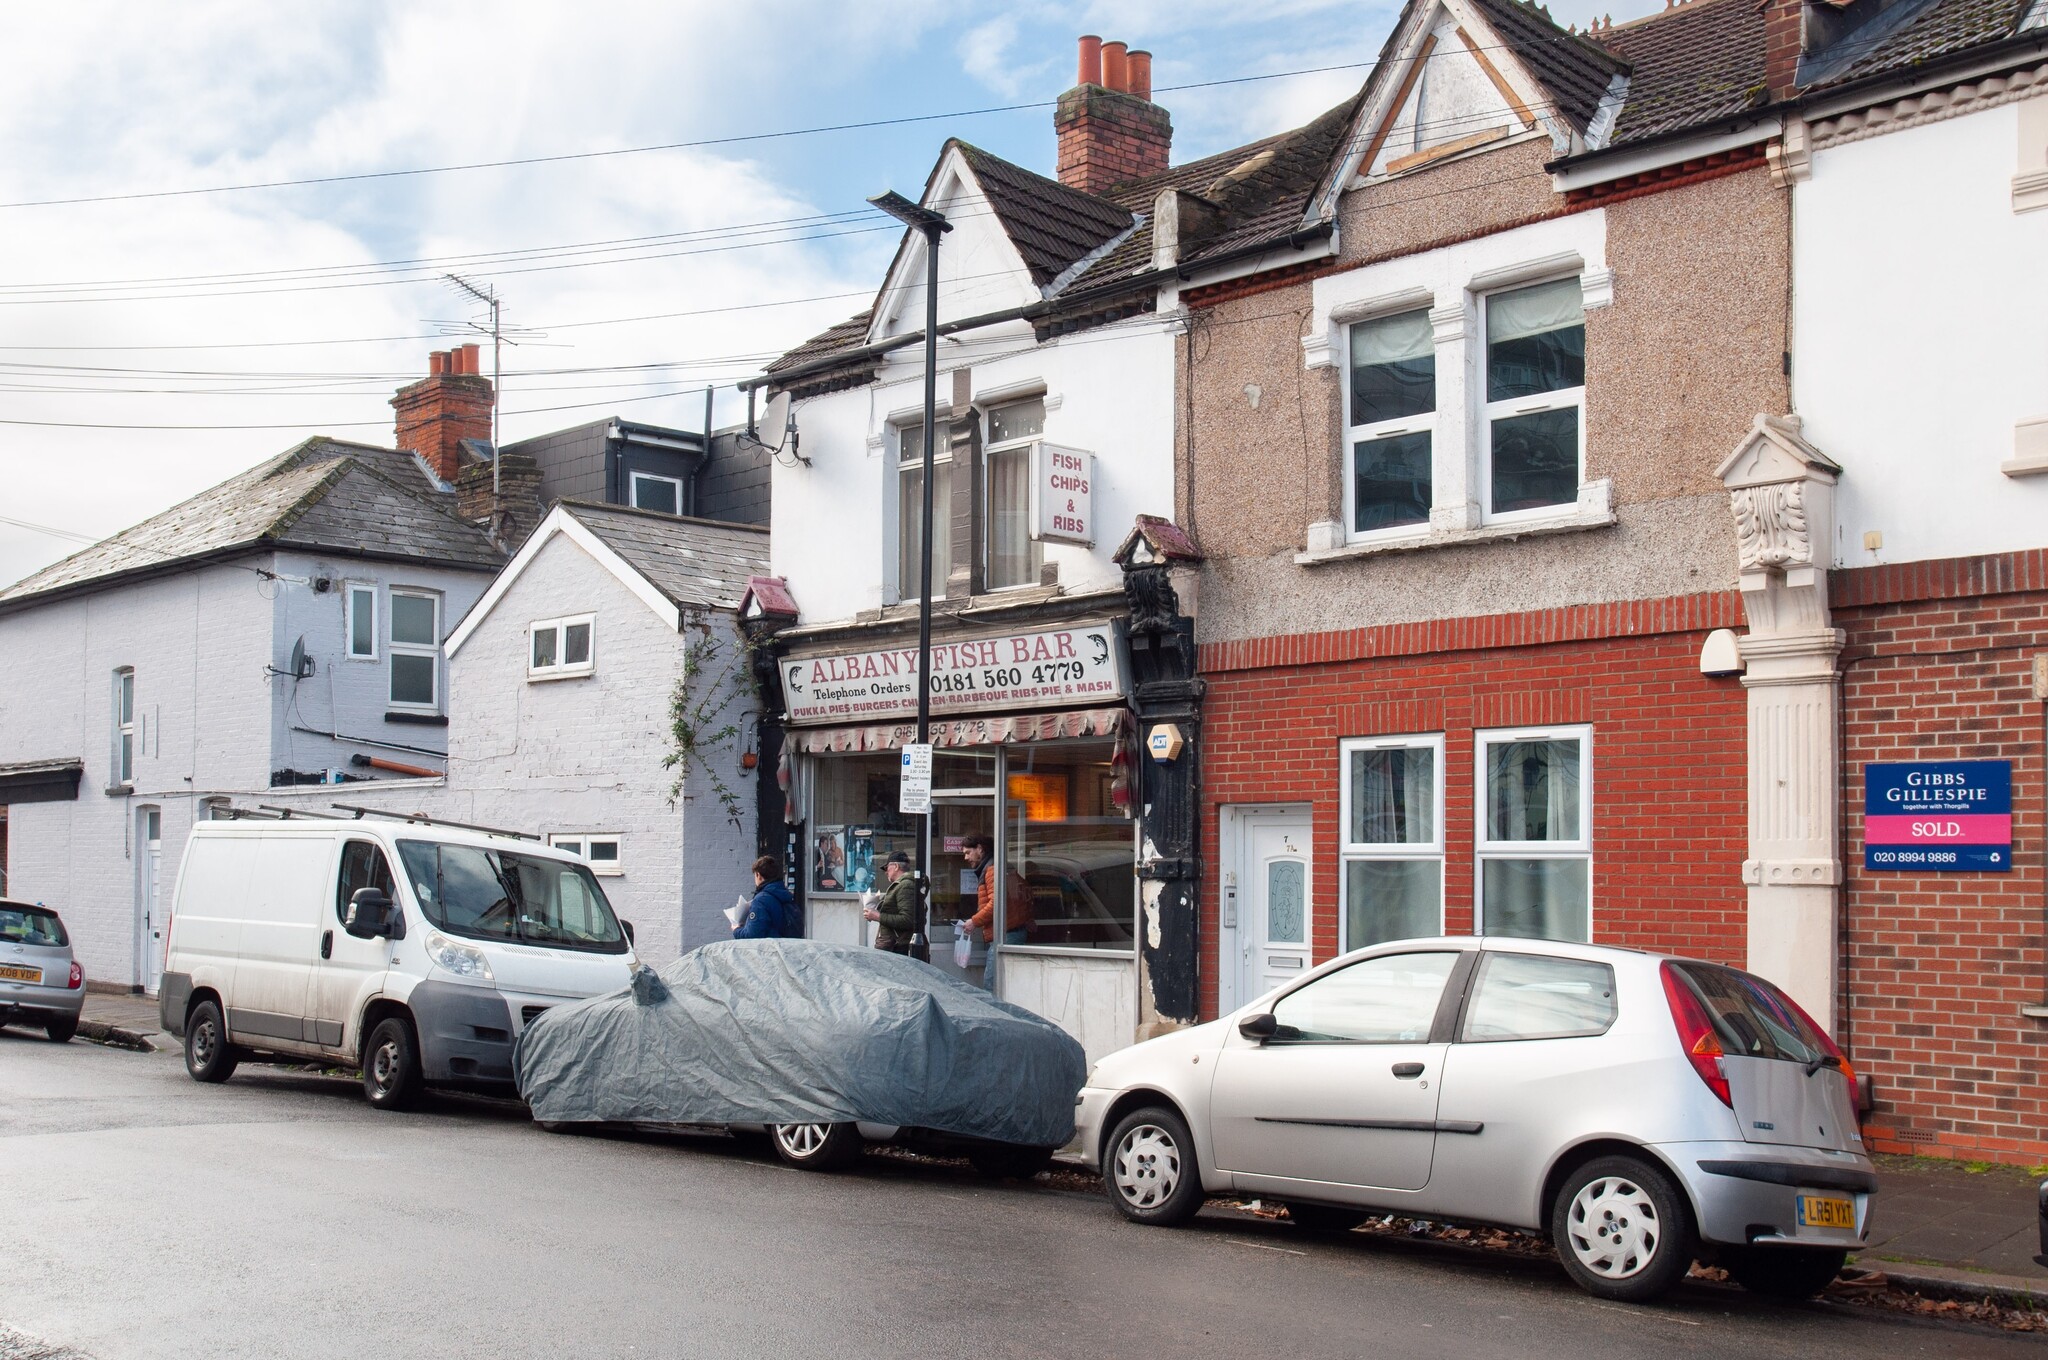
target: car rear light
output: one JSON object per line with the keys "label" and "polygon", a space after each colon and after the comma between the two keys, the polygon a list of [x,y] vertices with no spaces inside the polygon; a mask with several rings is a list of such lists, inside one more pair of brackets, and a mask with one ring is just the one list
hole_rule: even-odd
{"label": "car rear light", "polygon": [[1724,1050],[1700,999],[1667,962],[1661,968],[1661,978],[1681,1045],[1694,1069],[1716,1098],[1732,1109],[1732,1094],[1722,1061]]}
{"label": "car rear light", "polygon": [[81,965],[74,960],[70,965],[67,989],[77,989],[82,986],[83,974]]}

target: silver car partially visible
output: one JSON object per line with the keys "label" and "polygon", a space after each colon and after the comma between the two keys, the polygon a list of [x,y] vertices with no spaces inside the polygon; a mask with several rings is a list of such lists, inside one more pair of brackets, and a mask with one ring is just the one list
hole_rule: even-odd
{"label": "silver car partially visible", "polygon": [[1828,1035],[1771,983],[1724,965],[1596,946],[1492,937],[1400,941],[1348,954],[1219,1020],[1117,1052],[1091,1071],[1077,1110],[1082,1147],[1120,1211],[1135,1221],[1170,1225],[1192,1216],[1207,1193],[1240,1192],[1280,1201],[1305,1230],[1350,1230],[1371,1212],[1546,1231],[1574,1280],[1598,1296],[1635,1302],[1660,1295],[1704,1256],[1751,1290],[1797,1298],[1819,1292],[1867,1236],[1876,1176],[1859,1138],[1852,1071]]}
{"label": "silver car partially visible", "polygon": [[0,1024],[40,1026],[54,1042],[68,1042],[76,1032],[84,1000],[84,973],[74,958],[67,931],[57,913],[42,906],[0,899]]}

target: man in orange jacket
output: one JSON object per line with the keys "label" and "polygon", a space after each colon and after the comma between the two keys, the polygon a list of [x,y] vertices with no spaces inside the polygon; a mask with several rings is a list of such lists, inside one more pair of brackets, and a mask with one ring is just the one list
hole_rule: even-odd
{"label": "man in orange jacket", "polygon": [[[967,867],[978,875],[977,911],[965,924],[988,945],[984,968],[984,986],[994,991],[997,954],[994,943],[997,874],[993,870],[993,843],[990,837],[977,834],[964,839],[962,851]],[[1012,868],[1008,876],[1003,937],[1006,944],[1026,944],[1034,924],[1030,892],[1025,879]]]}

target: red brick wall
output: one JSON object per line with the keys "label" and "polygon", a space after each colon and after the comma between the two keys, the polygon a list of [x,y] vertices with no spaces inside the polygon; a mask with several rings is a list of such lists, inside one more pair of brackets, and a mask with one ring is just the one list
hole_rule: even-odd
{"label": "red brick wall", "polygon": [[1703,678],[1697,662],[1707,630],[1740,623],[1740,605],[1732,593],[1225,644],[1202,649],[1205,676],[1204,789],[1203,1015],[1215,1016],[1220,810],[1224,804],[1291,802],[1312,805],[1315,843],[1313,945],[1318,963],[1337,952],[1341,897],[1338,742],[1344,737],[1436,732],[1445,733],[1446,930],[1459,934],[1473,929],[1475,729],[1589,722],[1593,776],[1593,933],[1598,942],[1672,951],[1741,964],[1746,950],[1745,891],[1739,876],[1746,839],[1746,698],[1737,680]]}
{"label": "red brick wall", "polygon": [[[2043,765],[2044,707],[2030,692],[2032,658],[2048,650],[2048,561],[2035,553],[1837,573],[1831,593],[1848,642],[1843,658],[1845,1039],[1857,1069],[1873,1077],[1876,1105],[1865,1134],[1880,1149],[2030,1164],[2048,1162],[2048,1023],[2020,1014],[2044,995]],[[1863,871],[1863,768],[1868,762],[1996,758],[2013,762],[2014,864],[2010,874]]]}

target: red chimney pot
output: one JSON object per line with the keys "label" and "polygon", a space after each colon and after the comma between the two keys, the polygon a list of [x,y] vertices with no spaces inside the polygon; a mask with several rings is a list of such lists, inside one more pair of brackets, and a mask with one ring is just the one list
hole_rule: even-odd
{"label": "red chimney pot", "polygon": [[1102,44],[1103,85],[1107,88],[1121,92],[1129,92],[1129,71],[1127,57],[1127,44],[1121,41],[1113,41]]}
{"label": "red chimney pot", "polygon": [[1152,57],[1148,50],[1130,50],[1128,54],[1128,92],[1140,99],[1150,102],[1152,75],[1151,65]]}
{"label": "red chimney pot", "polygon": [[1102,40],[1097,35],[1082,35],[1079,40],[1079,53],[1077,85],[1102,84]]}

